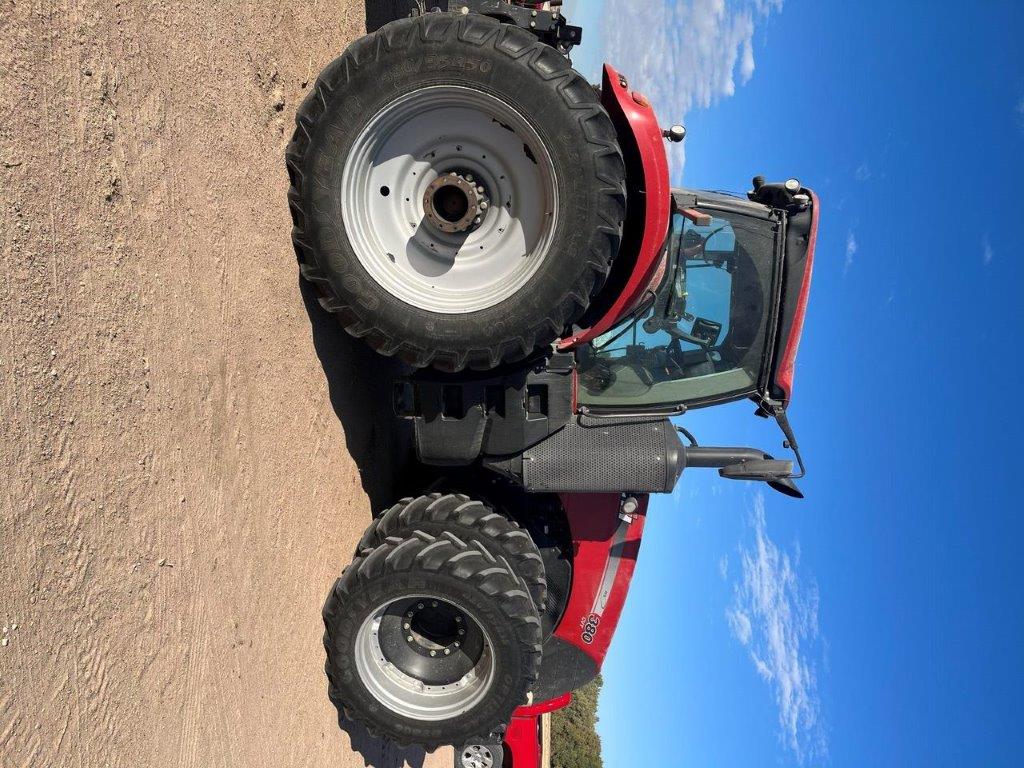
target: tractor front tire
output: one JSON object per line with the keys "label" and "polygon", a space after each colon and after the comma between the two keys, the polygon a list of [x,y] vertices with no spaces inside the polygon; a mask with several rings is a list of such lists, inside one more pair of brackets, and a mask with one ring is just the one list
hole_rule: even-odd
{"label": "tractor front tire", "polygon": [[415,367],[432,366],[441,370],[486,369],[525,358],[567,332],[602,288],[619,247],[625,210],[625,168],[614,128],[595,91],[562,55],[526,31],[478,14],[431,13],[396,21],[355,42],[322,73],[296,115],[296,130],[287,151],[294,244],[303,276],[317,286],[322,306],[337,315],[345,329],[377,350]]}
{"label": "tractor front tire", "polygon": [[449,533],[439,538],[419,531],[405,539],[390,538],[367,555],[356,559],[336,582],[324,606],[326,665],[330,698],[347,716],[364,724],[370,732],[405,745],[418,744],[430,752],[442,745],[487,742],[505,730],[515,708],[526,703],[537,677],[541,658],[540,622],[533,602],[509,568],[480,545],[467,543]]}

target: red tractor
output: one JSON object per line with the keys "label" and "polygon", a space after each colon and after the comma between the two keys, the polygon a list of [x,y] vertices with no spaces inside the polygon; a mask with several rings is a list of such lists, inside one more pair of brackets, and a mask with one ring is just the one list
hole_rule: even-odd
{"label": "red tractor", "polygon": [[[804,466],[786,416],[809,289],[819,210],[817,197],[795,180],[772,185],[757,177],[747,197],[670,188],[665,142],[684,139],[681,125],[662,131],[649,102],[609,65],[597,89],[572,69],[567,53],[582,37],[552,3],[451,0],[444,9],[421,9],[355,42],[322,73],[300,110],[287,156],[294,241],[302,274],[349,333],[406,364],[407,374],[379,386],[393,389],[396,416],[413,422],[418,463],[436,469],[436,480],[376,517],[323,607],[330,697],[340,709],[378,735],[429,749],[454,744],[459,766],[537,765],[537,715],[567,704],[570,693],[598,675],[624,603],[640,545],[649,493],[670,493],[685,467],[717,468],[725,478],[762,481],[793,497]],[[670,420],[693,408],[752,399],[759,415],[776,419],[799,467],[755,449],[704,447]]]}

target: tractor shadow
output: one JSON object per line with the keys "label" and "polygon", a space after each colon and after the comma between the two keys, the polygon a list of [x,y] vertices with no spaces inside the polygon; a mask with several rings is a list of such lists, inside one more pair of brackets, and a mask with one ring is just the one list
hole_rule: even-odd
{"label": "tractor shadow", "polygon": [[334,316],[321,307],[312,285],[300,278],[300,289],[310,321],[313,345],[327,381],[331,405],[343,429],[348,451],[358,468],[363,489],[375,516],[416,487],[417,474],[412,423],[395,416],[393,405],[393,382],[408,369],[398,362],[384,357],[373,351],[362,341],[348,335]]}
{"label": "tractor shadow", "polygon": [[[320,307],[314,287],[300,278],[300,290],[310,322],[313,345],[327,381],[330,401],[343,429],[348,451],[358,467],[362,486],[374,515],[379,514],[398,499],[414,490],[419,474],[415,468],[412,424],[395,417],[392,401],[393,381],[405,371],[403,366],[374,352],[363,342],[348,336],[335,317]],[[352,749],[361,755],[366,765],[375,768],[422,768],[425,758],[424,749],[401,747],[391,741],[372,736],[363,725],[348,719],[339,710],[338,725],[349,737]]]}
{"label": "tractor shadow", "polygon": [[427,753],[421,747],[402,747],[391,741],[378,738],[370,734],[362,724],[349,720],[339,711],[338,720],[339,728],[348,734],[352,749],[360,754],[366,765],[372,768],[422,768]]}

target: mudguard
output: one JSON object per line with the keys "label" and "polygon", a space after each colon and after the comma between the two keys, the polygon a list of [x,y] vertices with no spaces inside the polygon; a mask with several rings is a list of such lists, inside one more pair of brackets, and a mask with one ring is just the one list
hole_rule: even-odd
{"label": "mudguard", "polygon": [[562,494],[562,501],[569,523],[574,548],[572,586],[567,606],[554,635],[577,648],[591,658],[599,671],[607,653],[626,599],[640,547],[648,502],[648,495],[638,495],[636,508],[627,519],[620,518],[621,495],[617,494]]}
{"label": "mudguard", "polygon": [[517,709],[504,736],[506,759],[515,768],[540,768],[542,762],[539,716],[570,705],[571,692],[587,684],[600,672],[624,606],[639,552],[649,497],[643,494],[634,496],[636,507],[629,515],[620,516],[623,496],[614,493],[591,494],[566,493],[560,495],[569,526],[573,553],[572,583],[566,607],[553,635],[545,642],[541,674],[534,692],[534,703]]}
{"label": "mudguard", "polygon": [[652,106],[643,95],[629,89],[628,80],[607,63],[603,74],[602,103],[613,121],[626,164],[627,190],[627,211],[620,250],[604,288],[576,331],[559,342],[559,350],[567,350],[588,342],[609,330],[634,308],[646,291],[660,264],[670,220],[671,197],[668,161],[663,134]]}
{"label": "mudguard", "polygon": [[565,609],[551,637],[545,641],[540,675],[534,690],[534,700],[541,702],[556,698],[586,685],[600,672],[625,603],[640,547],[649,496],[642,494],[633,495],[637,506],[626,518],[620,517],[622,495],[617,493],[566,493],[560,495],[568,524],[572,547],[572,581]]}

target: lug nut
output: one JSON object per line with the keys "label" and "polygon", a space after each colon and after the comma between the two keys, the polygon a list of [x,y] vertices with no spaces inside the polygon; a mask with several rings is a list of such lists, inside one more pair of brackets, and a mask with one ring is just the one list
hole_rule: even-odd
{"label": "lug nut", "polygon": [[411,626],[409,623],[405,623],[403,628],[407,630],[411,628]]}
{"label": "lug nut", "polygon": [[407,641],[411,643],[415,640],[414,639],[411,635],[407,637]]}
{"label": "lug nut", "polygon": [[430,652],[430,656],[434,658],[437,654],[435,650],[431,650]]}
{"label": "lug nut", "polygon": [[450,654],[451,652],[451,650],[447,648],[443,651],[446,656]]}

